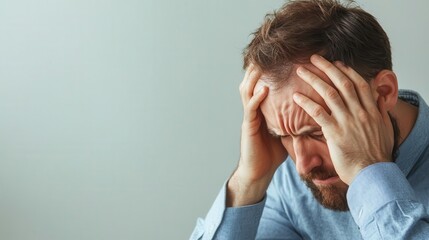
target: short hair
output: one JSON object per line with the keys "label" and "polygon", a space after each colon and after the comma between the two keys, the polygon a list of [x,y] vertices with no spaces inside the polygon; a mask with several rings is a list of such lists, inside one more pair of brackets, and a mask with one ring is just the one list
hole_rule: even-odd
{"label": "short hair", "polygon": [[284,80],[289,73],[292,65],[297,64],[309,63],[310,56],[314,54],[320,54],[330,61],[340,61],[356,70],[360,75],[368,81],[376,76],[378,72],[384,69],[392,70],[391,49],[388,37],[384,30],[373,16],[357,6],[351,0],[346,6],[337,0],[295,0],[285,4],[278,10],[266,15],[262,25],[253,34],[253,38],[244,51],[244,66],[245,70],[251,62],[258,66],[263,72],[268,74],[278,81]]}

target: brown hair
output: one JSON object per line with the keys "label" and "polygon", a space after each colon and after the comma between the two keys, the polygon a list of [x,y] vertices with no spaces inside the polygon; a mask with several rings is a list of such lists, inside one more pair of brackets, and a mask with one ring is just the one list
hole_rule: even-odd
{"label": "brown hair", "polygon": [[292,65],[298,63],[308,63],[311,55],[317,53],[332,61],[340,61],[353,68],[367,80],[373,79],[379,71],[385,69],[392,70],[391,53],[390,45],[387,35],[375,18],[371,15],[353,4],[343,5],[338,0],[296,0],[285,4],[277,11],[267,14],[261,27],[253,33],[254,37],[244,51],[244,69],[251,63],[259,66],[264,73],[271,74],[277,81],[284,80]]}

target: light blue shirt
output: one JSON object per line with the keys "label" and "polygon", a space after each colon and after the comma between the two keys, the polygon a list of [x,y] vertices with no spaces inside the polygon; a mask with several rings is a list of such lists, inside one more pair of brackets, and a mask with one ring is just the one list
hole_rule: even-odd
{"label": "light blue shirt", "polygon": [[339,212],[326,209],[315,200],[311,192],[302,181],[296,171],[293,161],[289,159],[282,164],[276,172],[270,185],[265,199],[261,202],[254,205],[235,208],[225,208],[226,190],[225,183],[205,219],[199,219],[190,239],[232,239],[236,240],[265,239],[429,239],[429,108],[422,98],[416,93],[411,91],[400,91],[400,98],[420,108],[417,120],[410,134],[399,148],[399,155],[394,163],[377,163],[362,170],[352,182],[347,193],[347,197],[350,212]]}

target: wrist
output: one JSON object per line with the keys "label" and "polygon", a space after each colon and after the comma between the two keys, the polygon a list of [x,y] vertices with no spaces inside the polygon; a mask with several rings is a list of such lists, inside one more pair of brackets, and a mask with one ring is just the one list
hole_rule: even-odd
{"label": "wrist", "polygon": [[230,179],[227,184],[227,190],[226,207],[237,207],[250,205],[258,203],[263,200],[270,182],[272,180],[249,181],[241,177],[235,172]]}

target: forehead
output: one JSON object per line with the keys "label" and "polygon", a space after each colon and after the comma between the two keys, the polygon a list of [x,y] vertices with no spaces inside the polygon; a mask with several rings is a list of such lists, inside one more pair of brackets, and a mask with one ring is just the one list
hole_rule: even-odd
{"label": "forehead", "polygon": [[302,93],[321,105],[326,109],[326,105],[320,96],[311,86],[306,83],[295,73],[298,66],[303,66],[310,70],[324,80],[330,83],[330,81],[327,76],[310,64],[303,65],[294,65],[290,74],[284,79],[285,83],[278,86],[273,86],[272,81],[268,75],[262,75],[258,85],[265,85],[269,87],[269,94],[261,105],[261,110],[267,123],[268,128],[272,130],[277,134],[282,135],[298,134],[300,132],[312,127],[318,127],[317,123],[300,107],[294,103],[292,96],[295,92]]}

